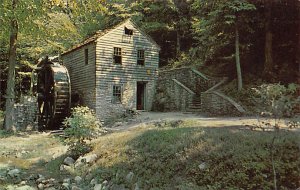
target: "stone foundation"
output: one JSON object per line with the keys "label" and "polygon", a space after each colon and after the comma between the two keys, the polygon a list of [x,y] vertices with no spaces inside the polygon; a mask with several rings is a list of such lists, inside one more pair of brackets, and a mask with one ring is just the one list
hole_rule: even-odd
{"label": "stone foundation", "polygon": [[195,93],[191,93],[186,89],[176,83],[175,81],[171,80],[159,80],[154,103],[153,108],[156,111],[186,111],[188,107],[190,102],[192,101],[194,94]]}
{"label": "stone foundation", "polygon": [[232,116],[235,115],[239,115],[243,114],[244,111],[242,107],[235,102],[230,102],[232,101],[234,101],[225,95],[219,92],[205,92],[201,94],[201,104],[202,112],[206,113],[210,115],[228,115]]}
{"label": "stone foundation", "polygon": [[37,118],[37,98],[33,96],[24,96],[22,97],[21,98],[20,103],[16,103],[14,106],[14,122],[15,130],[19,131],[28,130],[33,130],[37,129],[38,125]]}

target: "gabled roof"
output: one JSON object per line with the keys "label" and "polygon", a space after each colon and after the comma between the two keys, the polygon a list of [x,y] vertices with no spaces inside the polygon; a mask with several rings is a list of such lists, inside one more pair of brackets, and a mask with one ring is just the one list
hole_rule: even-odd
{"label": "gabled roof", "polygon": [[116,28],[120,26],[128,21],[130,21],[139,32],[143,35],[152,43],[160,50],[160,46],[142,29],[139,27],[137,25],[132,19],[127,19],[117,25],[113,27],[108,29],[102,30],[97,31],[94,35],[86,39],[82,42],[74,46],[70,49],[65,52],[62,53],[62,55],[69,53],[83,46],[96,41],[99,38],[103,36],[111,31]]}

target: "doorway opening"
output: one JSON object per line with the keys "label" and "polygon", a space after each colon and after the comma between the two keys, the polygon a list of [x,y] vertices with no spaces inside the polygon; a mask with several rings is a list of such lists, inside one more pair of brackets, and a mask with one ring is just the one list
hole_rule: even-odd
{"label": "doorway opening", "polygon": [[145,110],[145,100],[146,92],[145,94],[146,86],[146,82],[137,82],[137,110]]}

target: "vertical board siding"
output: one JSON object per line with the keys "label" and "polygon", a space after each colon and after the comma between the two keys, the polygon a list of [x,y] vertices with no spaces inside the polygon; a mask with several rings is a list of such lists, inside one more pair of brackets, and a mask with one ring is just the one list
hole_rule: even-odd
{"label": "vertical board siding", "polygon": [[[71,80],[72,92],[76,92],[82,95],[83,104],[95,109],[98,118],[102,120],[106,120],[112,117],[115,117],[123,113],[127,109],[136,109],[136,100],[137,82],[142,81],[146,83],[145,94],[146,92],[145,107],[146,110],[151,110],[154,97],[156,81],[158,77],[159,49],[156,43],[152,41],[149,37],[139,30],[132,22],[129,20],[109,31],[94,42],[82,46],[76,49],[62,55],[63,61],[69,71]],[[122,85],[122,103],[116,104],[112,104],[113,85]],[[113,64],[113,59],[114,47],[122,48],[122,65]],[[145,66],[137,65],[137,50],[145,50]],[[133,34],[131,37],[124,35],[124,29],[125,25],[129,29],[133,29]],[[85,66],[85,60],[84,53],[86,48],[88,48],[88,60],[89,64]]]}
{"label": "vertical board siding", "polygon": [[[136,109],[136,99],[137,81],[142,81],[146,82],[146,95],[145,110],[151,110],[155,87],[155,81],[157,80],[158,74],[159,48],[144,35],[129,21],[124,23],[98,39],[96,45],[96,112],[99,118],[103,119],[111,117],[114,117],[119,114],[122,114],[125,109]],[[112,86],[115,84],[122,84],[122,104],[112,104]],[[114,47],[122,48],[122,65],[117,65],[113,63],[113,51]],[[137,49],[145,50],[145,65],[143,66],[137,65]],[[126,42],[124,39],[124,29],[125,25],[128,29],[133,29],[133,34]]]}
{"label": "vertical board siding", "polygon": [[[85,45],[80,48],[70,52],[62,55],[62,59],[64,64],[67,68],[69,72],[70,76],[71,86],[72,90],[72,94],[78,93],[80,96],[83,104],[95,110],[96,106],[95,101],[96,101],[95,94],[96,96],[95,87],[95,62],[96,48],[95,43],[91,43]],[[85,64],[85,49],[88,49],[88,65]]]}

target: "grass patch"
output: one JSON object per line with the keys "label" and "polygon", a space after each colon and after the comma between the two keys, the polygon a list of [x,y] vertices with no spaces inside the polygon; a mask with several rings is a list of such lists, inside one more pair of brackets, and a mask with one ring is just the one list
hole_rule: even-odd
{"label": "grass patch", "polygon": [[[134,183],[138,183],[142,189],[273,189],[273,176],[271,158],[271,143],[275,133],[267,132],[257,132],[235,127],[217,128],[199,127],[196,122],[185,121],[181,121],[175,124],[166,122],[160,125],[156,124],[131,131],[110,134],[99,138],[95,143],[94,152],[99,155],[99,159],[93,167],[93,177],[112,181],[117,184],[124,184],[129,188],[134,187]],[[300,185],[300,154],[299,147],[300,143],[299,132],[285,132],[283,131],[278,133],[275,142],[275,154],[274,156],[278,188],[283,189],[297,189]],[[125,180],[126,176],[130,172],[134,172],[133,182],[129,182]]]}
{"label": "grass patch", "polygon": [[[0,138],[6,138],[14,135],[14,132],[10,131],[8,131],[0,129]],[[1,121],[0,124],[1,126]]]}

